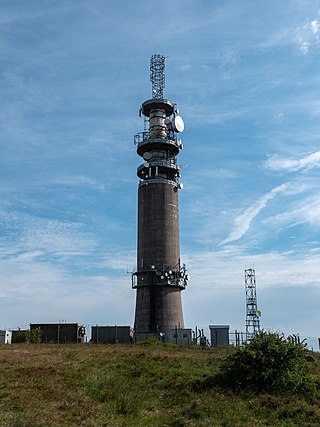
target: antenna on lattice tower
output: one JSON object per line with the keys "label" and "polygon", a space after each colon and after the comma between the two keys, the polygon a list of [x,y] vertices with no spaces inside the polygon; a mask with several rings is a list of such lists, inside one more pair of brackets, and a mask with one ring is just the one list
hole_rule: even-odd
{"label": "antenna on lattice tower", "polygon": [[259,333],[260,329],[260,323],[261,311],[257,307],[256,283],[255,272],[254,268],[245,269],[245,279],[246,301],[246,341],[249,342]]}
{"label": "antenna on lattice tower", "polygon": [[164,75],[165,67],[165,57],[159,54],[155,54],[151,56],[150,65],[150,80],[152,84],[152,99],[163,99],[163,92],[165,85],[165,73]]}

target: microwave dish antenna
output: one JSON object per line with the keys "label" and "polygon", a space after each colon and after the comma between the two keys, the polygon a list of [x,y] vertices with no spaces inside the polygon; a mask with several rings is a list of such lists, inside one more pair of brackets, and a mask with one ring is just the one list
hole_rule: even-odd
{"label": "microwave dish antenna", "polygon": [[183,132],[184,128],[184,122],[182,118],[182,117],[177,115],[177,117],[176,115],[172,121],[172,127],[175,132]]}

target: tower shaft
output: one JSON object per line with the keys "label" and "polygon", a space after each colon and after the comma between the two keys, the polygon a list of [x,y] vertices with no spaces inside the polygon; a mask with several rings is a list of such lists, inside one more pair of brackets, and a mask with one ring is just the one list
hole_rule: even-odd
{"label": "tower shaft", "polygon": [[175,267],[179,265],[180,257],[178,192],[175,186],[162,182],[164,183],[156,183],[146,186],[140,186],[138,192],[138,247],[137,264],[141,269],[145,265],[151,265]]}
{"label": "tower shaft", "polygon": [[178,327],[183,327],[183,319],[181,299],[181,295],[178,289],[173,287],[174,277],[180,270],[179,220],[178,203],[178,193],[172,184],[162,183],[155,183],[149,186],[140,186],[138,193],[138,248],[137,263],[139,270],[151,270],[148,274],[144,274],[140,279],[140,286],[137,291],[135,326],[137,336],[143,339],[152,334],[162,333],[166,334],[171,329]]}

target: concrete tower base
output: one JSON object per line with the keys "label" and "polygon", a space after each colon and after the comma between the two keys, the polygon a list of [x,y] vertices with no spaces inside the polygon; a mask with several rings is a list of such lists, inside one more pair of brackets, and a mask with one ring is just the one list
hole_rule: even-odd
{"label": "concrete tower base", "polygon": [[168,335],[170,329],[179,328],[183,328],[184,326],[181,297],[181,292],[176,288],[172,288],[161,286],[148,286],[137,289],[136,305],[135,328],[135,338],[137,342],[152,337],[159,337],[162,333],[166,342]]}

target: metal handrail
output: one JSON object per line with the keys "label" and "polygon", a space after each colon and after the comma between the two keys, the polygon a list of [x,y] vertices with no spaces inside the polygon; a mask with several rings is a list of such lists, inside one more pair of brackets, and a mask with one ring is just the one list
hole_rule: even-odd
{"label": "metal handrail", "polygon": [[140,186],[145,185],[147,185],[151,183],[158,183],[171,184],[177,187],[179,185],[178,178],[177,181],[166,179],[168,178],[158,177],[153,177],[155,178],[150,178],[143,180],[139,180],[139,184]]}
{"label": "metal handrail", "polygon": [[[178,166],[175,161],[165,160],[161,160],[153,159],[155,160],[150,160],[147,162],[151,168],[152,167],[156,166],[163,167],[167,167],[173,169],[180,170],[179,164]],[[147,167],[143,164],[138,167],[138,171],[141,169]]]}
{"label": "metal handrail", "polygon": [[148,131],[143,131],[145,132],[140,132],[134,135],[134,144],[140,146],[145,144],[154,142],[155,143],[165,143],[178,146],[177,138],[175,137],[164,137],[159,134],[159,138],[155,137],[150,138],[150,132]]}

